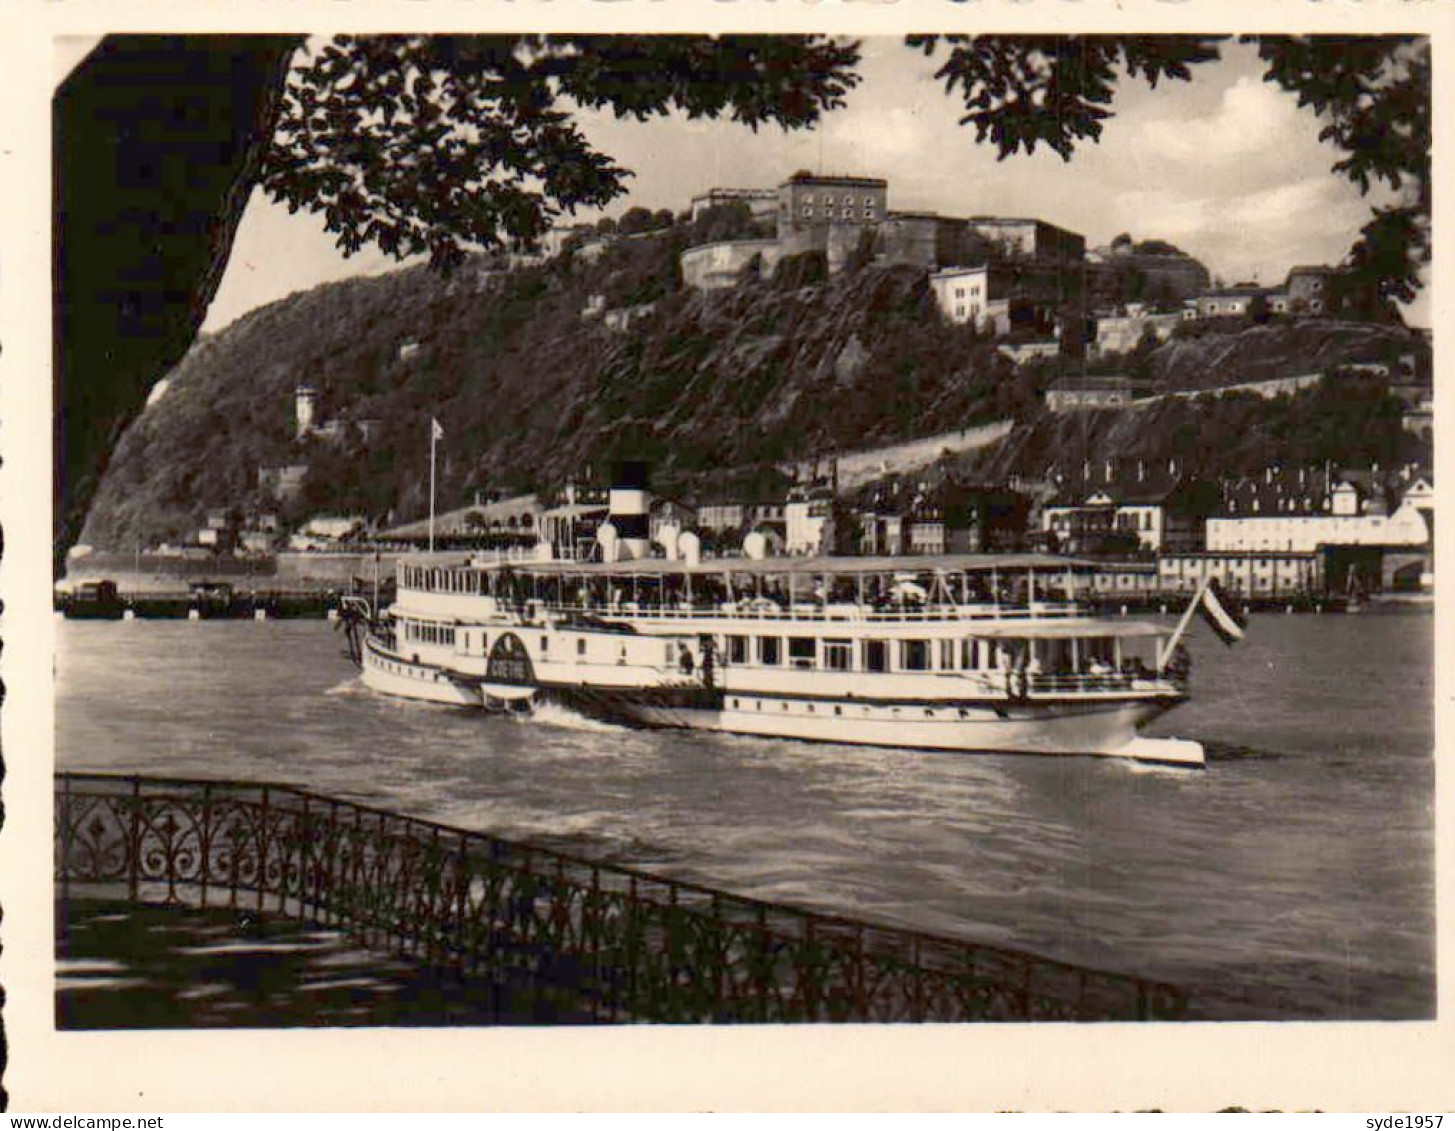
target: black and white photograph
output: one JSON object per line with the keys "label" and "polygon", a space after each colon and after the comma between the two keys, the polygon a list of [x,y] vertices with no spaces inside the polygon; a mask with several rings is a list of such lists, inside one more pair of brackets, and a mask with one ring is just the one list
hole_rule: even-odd
{"label": "black and white photograph", "polygon": [[[1175,1072],[1151,1071],[1139,1091],[1117,1041],[1163,1065],[1194,1039],[1222,1040],[1194,1110],[1255,1104],[1265,1067],[1232,1063],[1246,1022],[1288,1055],[1299,1033],[1354,1056],[1362,1041],[1437,1035],[1435,57],[1449,40],[1443,16],[1391,7],[1380,26],[1076,29],[1027,10],[1020,28],[981,30],[963,5],[803,27],[654,28],[643,11],[589,31],[515,10],[508,28],[432,28],[423,4],[417,25],[272,27],[58,26],[45,37],[48,121],[32,123],[50,187],[49,379],[25,373],[50,413],[50,552],[38,665],[50,674],[53,756],[16,725],[15,664],[6,664],[5,760],[49,784],[33,807],[54,913],[42,998],[50,1050],[241,1040],[262,1051],[368,1035],[505,1051],[537,1038],[785,1048],[854,1039],[857,1057],[928,1036],[993,1059],[1050,1039],[1109,1062],[1101,1108],[1178,1107]],[[932,1101],[947,1109],[1076,1107],[982,1074]],[[352,1100],[321,1084],[318,1105],[400,1105],[361,1076]],[[15,508],[48,505],[12,472],[4,491],[9,546]],[[613,1103],[667,1104],[645,1078]],[[16,1108],[66,1095],[6,1083]],[[798,1106],[923,1102],[883,1093]],[[1377,1102],[1345,1078],[1346,1110]]]}

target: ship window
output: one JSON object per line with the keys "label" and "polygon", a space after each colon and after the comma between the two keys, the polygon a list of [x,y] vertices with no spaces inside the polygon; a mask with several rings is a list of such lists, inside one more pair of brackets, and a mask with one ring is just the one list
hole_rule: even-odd
{"label": "ship window", "polygon": [[781,638],[774,636],[758,637],[759,663],[766,665],[777,665],[781,663]]}
{"label": "ship window", "polygon": [[816,659],[817,651],[817,639],[810,637],[790,637],[788,652],[791,666],[802,668],[812,667]]}
{"label": "ship window", "polygon": [[728,660],[732,663],[746,663],[748,651],[747,644],[748,637],[738,635],[729,635],[727,639]]}
{"label": "ship window", "polygon": [[843,671],[852,670],[852,642],[848,640],[824,640],[824,665],[828,670]]}
{"label": "ship window", "polygon": [[740,707],[740,699],[734,698],[733,702],[733,706],[735,709]]}
{"label": "ship window", "polygon": [[578,656],[583,656],[586,654],[587,646],[586,638],[582,637],[577,639],[577,652]]}
{"label": "ship window", "polygon": [[887,643],[882,640],[865,640],[863,644],[864,670],[874,672],[884,672],[888,670]]}
{"label": "ship window", "polygon": [[900,642],[900,669],[910,671],[929,670],[930,662],[929,642],[925,640],[905,640]]}
{"label": "ship window", "polygon": [[941,670],[951,670],[955,669],[954,640],[946,638],[940,641],[940,655],[939,666]]}
{"label": "ship window", "polygon": [[540,650],[542,654],[545,654],[548,650],[549,637],[543,634],[540,639]]}
{"label": "ship window", "polygon": [[834,712],[835,716],[842,716],[842,708],[839,706],[834,706]]}

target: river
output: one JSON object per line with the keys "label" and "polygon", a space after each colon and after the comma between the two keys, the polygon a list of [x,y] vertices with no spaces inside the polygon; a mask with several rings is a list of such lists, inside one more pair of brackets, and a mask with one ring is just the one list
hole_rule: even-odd
{"label": "river", "polygon": [[1194,699],[1148,732],[1201,739],[1210,753],[1205,771],[1165,769],[1091,758],[942,754],[605,727],[560,711],[528,722],[383,698],[364,690],[342,652],[342,637],[326,622],[58,622],[57,768],[287,781],[416,815],[804,907],[1017,947],[1058,958],[1185,985],[1200,1017],[1424,1018],[1435,1014],[1433,616],[1418,611],[1350,616],[1256,615],[1246,642],[1227,650],[1199,625],[1192,639]]}

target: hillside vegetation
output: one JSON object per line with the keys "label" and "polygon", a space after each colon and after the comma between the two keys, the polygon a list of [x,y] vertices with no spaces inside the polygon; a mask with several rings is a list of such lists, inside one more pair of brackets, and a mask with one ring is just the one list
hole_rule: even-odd
{"label": "hillside vegetation", "polygon": [[[96,546],[123,547],[186,535],[211,509],[280,510],[257,486],[259,467],[308,463],[303,497],[281,510],[289,522],[319,512],[359,513],[378,520],[408,521],[427,512],[429,419],[440,420],[439,506],[457,506],[479,490],[549,489],[571,475],[602,474],[621,454],[650,458],[662,490],[726,483],[729,471],[889,443],[1010,417],[1023,423],[1003,450],[1040,449],[1067,423],[1043,419],[1039,393],[1059,372],[1053,365],[1016,370],[984,336],[940,320],[922,271],[864,266],[827,280],[821,255],[784,261],[772,280],[746,279],[735,289],[704,294],[682,290],[676,254],[703,233],[680,224],[618,241],[595,263],[570,254],[545,266],[502,273],[475,259],[447,279],[422,268],[324,286],[265,307],[197,345],[169,377],[166,389],[123,436],[81,536]],[[1171,342],[1142,360],[1166,387],[1197,387],[1320,368],[1388,347],[1404,333],[1390,328],[1311,323]],[[340,440],[294,439],[293,390],[306,381],[322,391],[324,418],[342,422]],[[625,332],[582,313],[598,294],[606,311],[654,305]],[[1139,434],[1164,427],[1159,414],[1145,409],[1118,426]],[[371,421],[367,443],[352,425]],[[1267,405],[1246,409],[1261,420]]]}
{"label": "hillside vegetation", "polygon": [[1393,468],[1407,462],[1430,464],[1430,443],[1403,430],[1400,401],[1388,394],[1383,384],[1358,375],[1339,374],[1313,388],[1269,400],[1245,391],[1192,400],[1170,399],[1130,411],[1107,410],[1043,416],[1016,431],[995,449],[957,463],[980,477],[999,480],[1011,475],[1040,476],[1055,463],[1063,468],[1084,459],[1139,458],[1152,462],[1175,459],[1182,473],[1209,478],[1258,472],[1271,463]]}

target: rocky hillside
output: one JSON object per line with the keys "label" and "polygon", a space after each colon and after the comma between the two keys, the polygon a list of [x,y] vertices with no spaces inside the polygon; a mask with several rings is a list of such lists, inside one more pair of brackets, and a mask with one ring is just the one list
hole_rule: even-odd
{"label": "rocky hillside", "polygon": [[[920,270],[865,267],[826,280],[821,256],[785,260],[771,281],[746,280],[737,288],[705,294],[682,290],[675,257],[696,235],[685,225],[620,241],[591,264],[571,257],[505,274],[478,260],[446,280],[421,269],[324,286],[265,307],[195,346],[122,440],[88,517],[81,541],[112,548],[183,536],[212,508],[282,511],[285,521],[324,511],[406,521],[427,511],[429,418],[441,421],[439,503],[446,508],[467,501],[476,489],[548,489],[571,475],[600,473],[619,454],[648,457],[664,490],[726,481],[726,470],[759,468],[832,450],[854,450],[1008,418],[1042,429],[1039,393],[1059,372],[1049,365],[1018,371],[975,331],[942,323]],[[1144,360],[1168,387],[1229,383],[1267,372],[1304,372],[1387,341],[1396,331],[1311,325],[1172,342]],[[304,381],[320,389],[323,420],[337,422],[335,435],[297,440],[294,433],[293,390]],[[308,464],[302,495],[282,508],[258,485],[260,467]]]}
{"label": "rocky hillside", "polygon": [[1429,467],[1433,455],[1429,443],[1403,430],[1400,404],[1380,383],[1358,375],[1338,375],[1314,388],[1271,399],[1241,392],[1192,400],[1170,399],[1133,410],[1046,414],[1018,429],[997,447],[956,462],[956,471],[997,481],[1012,475],[1040,477],[1055,463],[1065,467],[1086,459],[1129,458],[1161,463],[1173,458],[1185,473],[1209,478],[1257,472],[1271,463],[1315,465],[1331,462],[1340,466],[1393,468],[1412,461]]}
{"label": "rocky hillside", "polygon": [[1325,320],[1310,320],[1239,328],[1237,333],[1218,331],[1199,333],[1188,328],[1148,356],[1147,374],[1163,389],[1207,389],[1229,384],[1326,371],[1343,363],[1393,360],[1400,352],[1423,353],[1424,344],[1398,327],[1367,323]]}
{"label": "rocky hillside", "polygon": [[[622,242],[594,265],[567,262],[501,275],[472,266],[448,281],[418,269],[326,286],[263,308],[199,345],[169,377],[166,388],[122,439],[81,539],[103,547],[177,536],[195,527],[210,507],[278,508],[258,491],[258,468],[305,463],[311,467],[303,493],[286,518],[330,509],[405,520],[426,511],[429,417],[438,417],[447,435],[440,448],[440,503],[451,506],[480,489],[546,488],[628,453],[652,459],[666,487],[728,467],[768,464],[837,447],[856,448],[1036,411],[1038,388],[971,330],[941,325],[921,272],[867,269],[824,282],[821,258],[786,262],[773,280],[706,295],[678,290],[672,235]],[[321,389],[324,418],[341,422],[338,439],[294,440],[293,393],[303,381]],[[604,314],[635,308],[640,318],[626,331],[610,328]],[[599,294],[603,313],[584,313]],[[367,442],[355,426],[368,421]]]}

